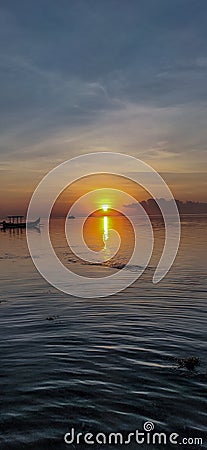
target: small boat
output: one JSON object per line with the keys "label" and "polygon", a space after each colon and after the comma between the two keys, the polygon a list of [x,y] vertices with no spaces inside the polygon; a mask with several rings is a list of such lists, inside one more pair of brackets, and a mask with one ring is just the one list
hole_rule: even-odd
{"label": "small boat", "polygon": [[24,222],[23,219],[24,216],[8,216],[9,222],[4,220],[1,224],[3,230],[7,229],[22,228],[27,228],[25,227],[32,228],[37,227],[40,223],[40,218],[33,222]]}
{"label": "small boat", "polygon": [[27,224],[25,225],[29,228],[32,228],[37,227],[40,223],[40,219],[39,217],[36,221],[32,222],[25,223]]}

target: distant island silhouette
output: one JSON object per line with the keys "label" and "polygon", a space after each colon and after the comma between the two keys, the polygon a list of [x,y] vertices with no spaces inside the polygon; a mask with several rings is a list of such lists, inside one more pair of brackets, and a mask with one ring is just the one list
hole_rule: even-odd
{"label": "distant island silhouette", "polygon": [[[175,200],[180,214],[207,214],[207,203],[202,202],[198,202],[188,201],[184,202],[179,200]],[[145,201],[146,200],[141,201],[140,203],[147,213],[149,215],[161,215],[161,212],[158,205],[157,204],[155,199],[149,198],[149,199]],[[170,212],[170,205],[171,201],[167,201],[164,199],[159,199],[164,206],[165,203],[165,207],[169,207],[169,214]],[[138,204],[134,203],[130,203],[132,204],[125,205],[125,207],[131,209],[129,208],[136,210]]]}

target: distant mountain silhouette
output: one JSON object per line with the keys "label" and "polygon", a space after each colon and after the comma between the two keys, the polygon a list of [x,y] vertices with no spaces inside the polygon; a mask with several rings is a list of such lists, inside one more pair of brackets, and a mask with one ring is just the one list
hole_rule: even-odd
{"label": "distant mountain silhouette", "polygon": [[[196,202],[190,201],[184,202],[179,200],[175,200],[180,214],[207,214],[207,203]],[[149,199],[145,201],[141,201],[140,203],[143,207],[149,216],[150,215],[161,215],[161,212],[156,202],[156,200],[149,198],[151,199]],[[171,201],[167,201],[164,199],[159,199],[162,204],[166,206],[168,210],[169,207],[169,214],[171,209],[170,207]],[[136,210],[137,206],[136,202],[131,204],[127,205],[125,205],[126,208],[130,208]]]}
{"label": "distant mountain silhouette", "polygon": [[176,202],[179,212],[183,214],[203,214],[207,213],[207,203],[203,203],[190,201],[184,202],[177,200],[176,201]]}

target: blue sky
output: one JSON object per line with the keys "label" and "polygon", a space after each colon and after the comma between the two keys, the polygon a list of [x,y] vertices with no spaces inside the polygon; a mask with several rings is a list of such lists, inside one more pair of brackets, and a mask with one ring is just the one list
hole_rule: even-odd
{"label": "blue sky", "polygon": [[56,0],[2,0],[0,7],[0,135],[1,175],[6,184],[11,171],[14,182],[27,183],[28,179],[35,185],[47,171],[59,163],[73,156],[93,151],[119,151],[139,157],[161,172],[186,173],[205,172],[206,157],[207,87],[207,4],[205,0],[103,0]]}

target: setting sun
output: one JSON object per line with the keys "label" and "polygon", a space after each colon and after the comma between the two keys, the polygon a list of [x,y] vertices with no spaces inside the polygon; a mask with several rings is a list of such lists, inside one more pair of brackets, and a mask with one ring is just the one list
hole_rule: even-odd
{"label": "setting sun", "polygon": [[104,204],[106,205],[102,205],[102,208],[105,213],[108,209],[109,208],[108,205]]}

